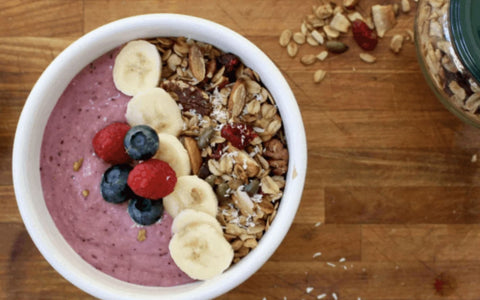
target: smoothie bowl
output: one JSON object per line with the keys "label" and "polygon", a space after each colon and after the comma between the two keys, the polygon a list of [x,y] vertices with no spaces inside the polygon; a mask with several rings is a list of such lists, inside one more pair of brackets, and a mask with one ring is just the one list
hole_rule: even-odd
{"label": "smoothie bowl", "polygon": [[216,297],[240,284],[262,266],[280,244],[293,220],[301,198],[306,172],[306,140],[301,116],[295,99],[285,79],[267,56],[245,38],[222,26],[205,20],[181,15],[157,14],[127,18],[103,26],[85,35],[62,52],[43,73],[29,95],[18,124],[13,153],[13,179],[18,206],[27,230],[41,253],[59,273],[79,288],[99,298],[118,299],[204,299]]}

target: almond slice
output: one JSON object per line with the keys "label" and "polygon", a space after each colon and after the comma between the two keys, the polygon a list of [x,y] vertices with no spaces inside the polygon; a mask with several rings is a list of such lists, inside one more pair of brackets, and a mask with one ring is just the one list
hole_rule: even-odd
{"label": "almond slice", "polygon": [[196,44],[194,44],[190,47],[189,52],[189,65],[193,76],[200,82],[204,80],[206,71],[204,58],[202,53],[200,49],[198,48]]}
{"label": "almond slice", "polygon": [[184,140],[184,145],[188,153],[192,171],[194,175],[198,175],[202,162],[201,154],[197,144],[196,140],[190,137],[185,137]]}

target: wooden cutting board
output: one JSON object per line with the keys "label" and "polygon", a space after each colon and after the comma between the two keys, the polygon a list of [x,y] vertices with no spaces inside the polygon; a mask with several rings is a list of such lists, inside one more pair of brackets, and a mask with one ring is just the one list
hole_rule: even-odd
{"label": "wooden cutting board", "polygon": [[[413,43],[407,41],[397,56],[388,49],[393,35],[413,28],[415,2],[410,13],[400,14],[396,27],[387,33],[372,53],[378,58],[375,64],[364,64],[358,57],[360,50],[349,34],[343,39],[351,48],[342,55],[331,55],[324,61],[306,67],[299,62],[302,55],[320,53],[321,47],[302,46],[296,58],[292,59],[278,43],[279,34],[285,27],[299,32],[302,18],[311,13],[311,8],[318,0],[304,1],[250,0],[236,1],[206,0],[156,1],[59,0],[43,1],[2,0],[0,7],[0,299],[87,299],[91,297],[67,282],[42,257],[28,236],[17,209],[11,179],[11,153],[16,124],[26,97],[40,74],[58,53],[83,34],[107,22],[131,15],[166,12],[189,14],[213,20],[242,34],[257,45],[278,65],[293,89],[303,116],[308,142],[308,172],[302,201],[291,229],[278,250],[260,270],[244,283],[218,299],[317,299],[318,295],[326,294],[324,299],[471,299],[480,299],[480,261],[477,253],[480,248],[480,163],[475,160],[480,144],[479,130],[463,123],[445,109],[430,90],[421,74]],[[395,2],[384,0],[361,0],[360,10],[366,14],[372,4]],[[320,85],[313,82],[313,72],[318,69],[328,71]]]}

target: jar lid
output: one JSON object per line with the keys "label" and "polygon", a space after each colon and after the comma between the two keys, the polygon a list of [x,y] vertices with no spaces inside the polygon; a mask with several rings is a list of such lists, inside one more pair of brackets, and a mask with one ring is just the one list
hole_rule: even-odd
{"label": "jar lid", "polygon": [[452,36],[452,42],[460,59],[471,74],[480,83],[480,5],[480,1],[476,0],[451,0],[450,5],[450,20]]}

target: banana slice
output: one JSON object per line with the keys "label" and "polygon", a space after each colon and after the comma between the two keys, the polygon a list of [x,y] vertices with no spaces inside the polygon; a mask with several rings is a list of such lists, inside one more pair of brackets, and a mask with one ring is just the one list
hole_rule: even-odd
{"label": "banana slice", "polygon": [[164,133],[158,133],[159,141],[159,148],[157,152],[153,157],[154,158],[165,161],[173,168],[175,172],[177,177],[188,175],[190,175],[191,171],[190,162],[189,156],[187,151],[177,137],[173,135]]}
{"label": "banana slice", "polygon": [[201,211],[190,209],[185,209],[178,214],[174,219],[172,225],[172,233],[175,234],[179,232],[184,229],[184,228],[193,224],[198,224],[203,223],[208,224],[215,228],[218,232],[218,233],[223,235],[223,231],[221,226],[217,219],[208,214]]}
{"label": "banana slice", "polygon": [[194,279],[201,280],[206,280],[220,274],[229,267],[232,261],[234,254],[232,247],[222,235],[212,225],[205,223],[194,223],[184,228],[179,232],[174,235],[169,244],[170,253],[174,261],[179,268],[189,276]]}
{"label": "banana slice", "polygon": [[192,209],[204,212],[214,217],[217,215],[218,201],[212,187],[205,181],[194,175],[188,176],[181,176],[177,178],[177,182],[174,191],[163,199],[164,208],[174,219],[183,209]]}
{"label": "banana slice", "polygon": [[180,110],[175,101],[163,88],[150,88],[137,94],[128,102],[126,114],[126,118],[129,125],[134,126],[143,124],[148,125],[157,131],[157,133],[167,133],[176,136],[179,134],[183,126],[183,122]]}
{"label": "banana slice", "polygon": [[125,94],[131,96],[135,95],[139,92],[158,85],[161,74],[161,69],[162,67],[160,54],[154,45],[144,40],[136,40],[128,43],[124,46],[116,57],[113,69],[113,80],[116,88]]}

